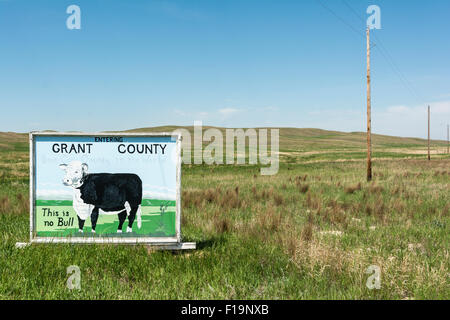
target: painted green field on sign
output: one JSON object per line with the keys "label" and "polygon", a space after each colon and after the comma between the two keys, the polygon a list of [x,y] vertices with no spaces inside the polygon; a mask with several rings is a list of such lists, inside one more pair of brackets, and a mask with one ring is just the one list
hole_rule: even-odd
{"label": "painted green field on sign", "polygon": [[[90,219],[87,219],[84,226],[83,233],[79,232],[77,215],[72,206],[72,201],[64,200],[36,200],[36,226],[37,236],[42,237],[60,237],[75,236],[80,237],[84,236],[89,237],[93,236]],[[137,217],[133,225],[132,232],[120,234],[120,237],[173,237],[176,235],[175,224],[176,219],[175,206],[175,201],[171,200],[160,200],[144,199],[141,206],[142,216],[142,224],[140,229],[137,224]],[[117,231],[119,222],[117,215],[110,215],[100,214],[97,223],[96,232],[94,236],[111,237],[118,237]],[[125,231],[129,221],[126,219],[122,229]]]}

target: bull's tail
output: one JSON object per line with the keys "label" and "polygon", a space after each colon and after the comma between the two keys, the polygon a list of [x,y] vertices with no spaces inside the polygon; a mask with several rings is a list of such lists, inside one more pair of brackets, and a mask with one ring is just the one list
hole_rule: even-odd
{"label": "bull's tail", "polygon": [[142,223],[142,219],[141,217],[142,213],[141,209],[141,205],[139,205],[137,211],[137,225],[140,230]]}

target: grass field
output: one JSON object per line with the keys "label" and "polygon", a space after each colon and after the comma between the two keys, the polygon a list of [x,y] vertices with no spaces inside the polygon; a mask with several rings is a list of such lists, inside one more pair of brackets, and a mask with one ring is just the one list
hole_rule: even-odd
{"label": "grass field", "polygon": [[[179,253],[156,252],[146,246],[89,245],[34,245],[18,250],[14,243],[28,240],[29,225],[28,202],[28,155],[27,136],[0,132],[0,298],[7,299],[259,299],[450,299],[450,293],[450,157],[445,154],[445,142],[433,141],[433,160],[426,161],[426,140],[378,136],[374,136],[374,183],[365,183],[364,135],[360,133],[342,133],[311,129],[280,129],[280,172],[274,176],[260,176],[258,166],[230,166],[184,165],[182,171],[182,225],[183,241],[197,241],[197,250]],[[81,269],[81,290],[68,290],[66,268],[75,264]],[[381,290],[368,290],[366,268],[376,264],[381,270]],[[171,131],[173,127],[136,130]]]}

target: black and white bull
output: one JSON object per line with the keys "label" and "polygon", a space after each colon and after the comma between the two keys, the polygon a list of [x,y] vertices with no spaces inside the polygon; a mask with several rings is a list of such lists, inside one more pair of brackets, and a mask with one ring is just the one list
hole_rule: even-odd
{"label": "black and white bull", "polygon": [[68,164],[62,164],[58,166],[66,172],[63,181],[64,186],[72,186],[74,190],[73,199],[73,206],[78,218],[79,226],[79,231],[83,232],[85,220],[90,217],[93,232],[95,233],[99,213],[106,214],[118,214],[119,222],[117,233],[121,233],[123,224],[128,215],[128,223],[127,232],[131,232],[134,221],[137,215],[137,227],[141,228],[142,180],[135,174],[88,173],[88,165],[79,161],[73,161]]}

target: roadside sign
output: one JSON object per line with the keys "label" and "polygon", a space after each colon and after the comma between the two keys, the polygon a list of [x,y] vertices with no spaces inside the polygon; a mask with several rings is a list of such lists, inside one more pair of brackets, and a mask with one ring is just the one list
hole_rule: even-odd
{"label": "roadside sign", "polygon": [[123,133],[74,133],[32,132],[30,136],[30,243],[119,243],[132,244],[143,243],[170,249],[195,249],[195,243],[181,243],[181,135],[166,133],[155,134]]}

